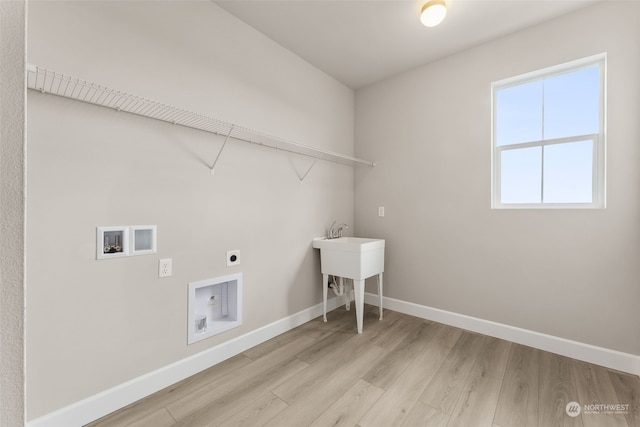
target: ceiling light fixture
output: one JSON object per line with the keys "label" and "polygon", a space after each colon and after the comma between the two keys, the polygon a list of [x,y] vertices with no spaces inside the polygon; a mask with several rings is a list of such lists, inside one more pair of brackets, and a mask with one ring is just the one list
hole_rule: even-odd
{"label": "ceiling light fixture", "polygon": [[424,5],[421,12],[420,19],[423,25],[428,27],[432,27],[437,25],[443,21],[447,13],[446,4],[444,0],[431,0]]}

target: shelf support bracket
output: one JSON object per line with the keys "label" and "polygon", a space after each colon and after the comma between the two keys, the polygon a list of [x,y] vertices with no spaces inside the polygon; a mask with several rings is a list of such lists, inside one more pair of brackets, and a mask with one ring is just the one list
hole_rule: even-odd
{"label": "shelf support bracket", "polygon": [[300,182],[302,184],[309,173],[313,168],[318,160],[318,158],[314,158],[314,160],[310,166],[302,176],[300,176],[298,175]]}
{"label": "shelf support bracket", "polygon": [[216,157],[213,163],[210,167],[210,171],[211,175],[214,175],[214,170],[217,163],[229,139],[233,130],[234,130],[234,126],[231,126],[219,151],[218,152]]}

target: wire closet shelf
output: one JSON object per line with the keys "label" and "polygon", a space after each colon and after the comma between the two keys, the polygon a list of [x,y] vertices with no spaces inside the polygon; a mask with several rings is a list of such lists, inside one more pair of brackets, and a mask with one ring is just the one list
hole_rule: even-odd
{"label": "wire closet shelf", "polygon": [[212,171],[228,139],[231,138],[259,145],[312,158],[341,164],[349,166],[375,166],[374,162],[327,150],[317,148],[287,140],[214,118],[118,90],[29,64],[27,68],[27,88],[34,90],[125,112],[148,118],[224,136],[225,142],[220,150],[216,159],[211,167]]}

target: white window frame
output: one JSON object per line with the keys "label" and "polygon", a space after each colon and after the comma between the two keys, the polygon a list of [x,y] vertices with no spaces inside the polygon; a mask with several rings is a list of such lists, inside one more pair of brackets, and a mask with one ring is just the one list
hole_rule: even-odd
{"label": "white window frame", "polygon": [[[606,52],[566,63],[494,82],[491,86],[492,123],[491,138],[492,160],[492,209],[562,209],[585,208],[598,209],[606,207],[606,108]],[[496,135],[496,94],[498,90],[564,74],[592,66],[598,64],[600,67],[600,102],[599,133],[594,134],[578,135],[568,137],[497,146]],[[592,140],[593,154],[593,176],[592,203],[501,203],[501,153],[507,150],[535,147],[541,147],[544,155],[544,147],[551,145]],[[544,191],[544,174],[541,174],[541,191]]]}

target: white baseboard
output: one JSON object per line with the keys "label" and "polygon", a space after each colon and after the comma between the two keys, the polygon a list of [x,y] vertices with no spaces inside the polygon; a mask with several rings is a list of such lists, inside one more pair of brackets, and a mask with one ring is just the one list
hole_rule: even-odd
{"label": "white baseboard", "polygon": [[[391,298],[383,297],[383,307],[406,314],[495,337],[591,363],[635,375],[640,375],[640,356],[583,343],[482,319]],[[365,303],[377,306],[379,302],[378,294],[365,293]]]}
{"label": "white baseboard", "polygon": [[[199,353],[129,381],[80,401],[39,418],[27,422],[27,427],[70,427],[81,426],[97,419],[210,367],[309,321],[323,314],[322,303],[314,306],[225,342]],[[334,310],[338,305],[338,298],[328,299],[328,310]]]}

